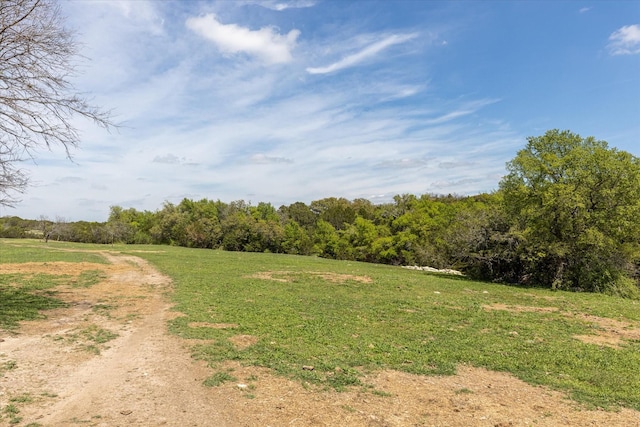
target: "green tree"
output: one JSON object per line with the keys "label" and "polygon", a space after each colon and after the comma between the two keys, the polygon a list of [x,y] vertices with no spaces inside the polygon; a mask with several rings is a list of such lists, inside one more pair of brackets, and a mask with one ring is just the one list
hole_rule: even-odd
{"label": "green tree", "polygon": [[288,206],[282,206],[279,208],[279,212],[284,219],[295,221],[300,226],[308,231],[314,229],[317,219],[317,214],[312,211],[305,203],[300,202],[296,202]]}
{"label": "green tree", "polygon": [[301,255],[309,255],[312,250],[313,243],[306,230],[295,221],[289,220],[285,225],[283,231],[283,237],[282,248],[285,253]]}
{"label": "green tree", "polygon": [[318,218],[331,224],[335,230],[344,230],[348,225],[353,223],[356,217],[356,213],[350,202],[344,198],[339,198],[332,197],[314,201],[310,205],[311,211],[320,217]]}
{"label": "green tree", "polygon": [[504,204],[512,228],[511,233],[519,238],[519,261],[522,265],[522,280],[527,279],[553,288],[576,289],[614,293],[638,293],[638,261],[640,254],[640,159],[627,152],[608,147],[607,143],[590,137],[583,138],[568,131],[550,130],[542,136],[528,138],[528,143],[507,166],[509,173],[501,182],[500,187],[504,194]]}
{"label": "green tree", "polygon": [[328,222],[324,220],[319,220],[316,227],[313,238],[314,247],[313,248],[313,252],[321,257],[330,258],[336,258],[339,251],[339,243],[340,237],[334,227]]}

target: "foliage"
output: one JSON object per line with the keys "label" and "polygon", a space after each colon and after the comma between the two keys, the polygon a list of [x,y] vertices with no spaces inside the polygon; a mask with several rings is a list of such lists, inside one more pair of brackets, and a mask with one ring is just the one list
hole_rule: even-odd
{"label": "foliage", "polygon": [[511,234],[517,236],[519,246],[515,262],[519,264],[520,279],[543,284],[555,288],[620,293],[635,292],[632,277],[638,277],[637,264],[640,254],[640,160],[628,153],[609,148],[606,142],[580,136],[567,131],[552,130],[540,137],[529,138],[527,146],[508,164],[509,173],[501,183]]}

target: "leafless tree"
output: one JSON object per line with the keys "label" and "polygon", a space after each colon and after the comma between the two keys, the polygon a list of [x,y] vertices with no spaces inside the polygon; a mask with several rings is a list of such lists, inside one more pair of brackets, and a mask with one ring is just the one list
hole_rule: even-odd
{"label": "leafless tree", "polygon": [[97,125],[107,128],[113,126],[108,113],[92,105],[75,89],[70,80],[76,73],[79,59],[78,46],[73,33],[67,29],[56,0],[0,0],[0,206],[14,206],[18,201],[14,194],[24,192],[28,184],[28,175],[19,167],[22,161],[33,158],[38,150],[61,146],[70,158],[72,149],[78,145],[80,138],[77,128],[71,123],[74,116],[81,116],[94,121]]}

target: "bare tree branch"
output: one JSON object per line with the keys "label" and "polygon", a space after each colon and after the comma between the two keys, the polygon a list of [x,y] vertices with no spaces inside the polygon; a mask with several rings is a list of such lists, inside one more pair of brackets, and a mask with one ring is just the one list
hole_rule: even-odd
{"label": "bare tree branch", "polygon": [[90,119],[97,125],[108,129],[114,126],[110,119],[110,114],[90,104],[81,94],[77,93],[70,80],[76,73],[75,59],[79,56],[74,34],[65,28],[63,18],[55,0],[0,0],[0,205],[13,206],[18,202],[14,195],[25,191],[28,184],[28,176],[17,166],[21,162],[30,158],[40,149],[50,149],[54,146],[62,146],[70,159],[72,148],[77,147],[80,141],[80,134],[71,121],[75,115]]}

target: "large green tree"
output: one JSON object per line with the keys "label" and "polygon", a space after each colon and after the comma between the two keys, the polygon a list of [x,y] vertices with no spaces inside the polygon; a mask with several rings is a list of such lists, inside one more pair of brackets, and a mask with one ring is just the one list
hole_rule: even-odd
{"label": "large green tree", "polygon": [[527,280],[556,288],[625,293],[638,293],[638,260],[640,256],[640,159],[627,152],[608,147],[608,143],[591,137],[583,138],[569,131],[550,130],[542,136],[528,138],[528,143],[507,166],[509,172],[500,184],[511,225],[510,233],[518,239],[518,267],[522,272],[521,280]]}

